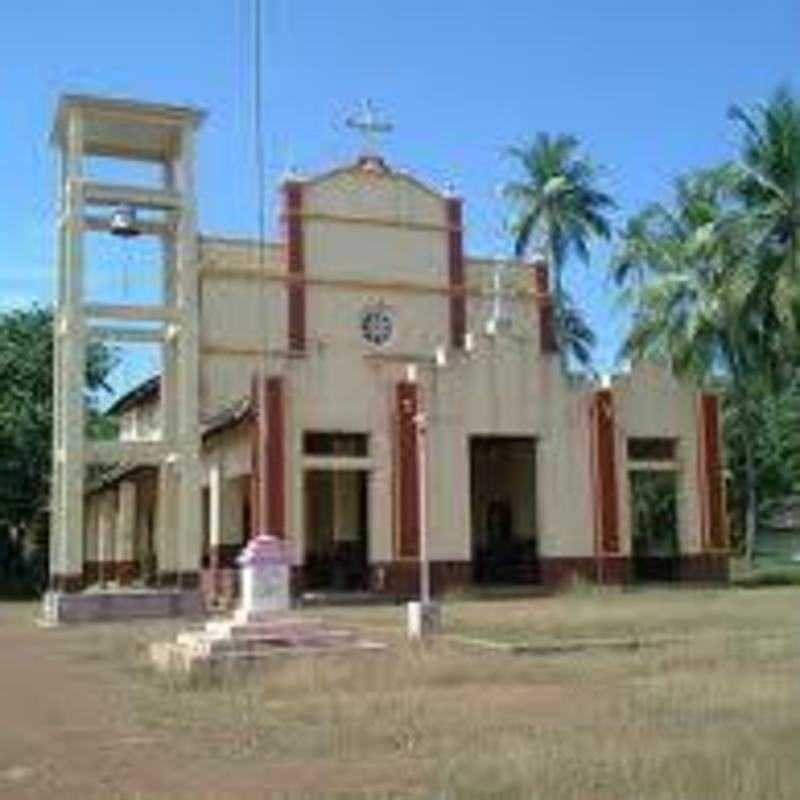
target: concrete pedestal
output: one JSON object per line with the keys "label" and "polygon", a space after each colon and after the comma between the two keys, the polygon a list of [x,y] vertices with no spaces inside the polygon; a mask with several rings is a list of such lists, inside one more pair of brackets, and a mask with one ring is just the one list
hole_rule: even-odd
{"label": "concrete pedestal", "polygon": [[427,636],[440,632],[442,627],[442,619],[441,606],[437,603],[432,602],[424,603],[417,601],[407,603],[407,634],[410,639],[421,639]]}
{"label": "concrete pedestal", "polygon": [[252,539],[237,560],[241,568],[241,603],[235,614],[236,620],[242,622],[251,620],[261,621],[273,614],[287,611],[290,607],[290,554],[285,542],[277,538],[262,534]]}

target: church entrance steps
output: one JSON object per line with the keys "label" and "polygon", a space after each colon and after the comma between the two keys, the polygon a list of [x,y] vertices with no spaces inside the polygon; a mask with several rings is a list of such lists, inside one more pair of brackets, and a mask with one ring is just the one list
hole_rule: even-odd
{"label": "church entrance steps", "polygon": [[222,664],[246,663],[280,654],[296,656],[334,653],[379,651],[385,649],[384,644],[362,638],[356,630],[329,626],[319,620],[277,615],[267,617],[260,615],[254,619],[211,620],[202,629],[183,631],[173,642],[158,642],[151,645],[150,658],[155,667],[163,671],[178,671],[189,672]]}

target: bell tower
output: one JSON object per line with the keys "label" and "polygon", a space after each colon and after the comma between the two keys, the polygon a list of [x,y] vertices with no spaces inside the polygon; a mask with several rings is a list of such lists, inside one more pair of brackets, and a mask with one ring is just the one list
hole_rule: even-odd
{"label": "bell tower", "polygon": [[[61,593],[83,588],[85,531],[84,496],[87,467],[97,465],[152,466],[158,471],[157,539],[160,555],[159,571],[185,588],[197,587],[201,555],[198,292],[195,193],[195,133],[205,114],[192,108],[68,94],[59,103],[51,140],[60,156],[54,334],[54,425],[50,565],[50,589]],[[159,434],[145,439],[92,440],[86,433],[85,406],[87,345],[95,339],[113,344],[145,343],[156,347],[161,359]],[[89,233],[120,237],[126,243],[139,236],[161,239],[157,303],[114,303],[87,296],[86,281],[89,253],[84,241]],[[153,187],[94,178],[89,167],[98,160],[119,168],[148,166],[160,178]],[[99,265],[110,274],[121,265],[110,263]]]}

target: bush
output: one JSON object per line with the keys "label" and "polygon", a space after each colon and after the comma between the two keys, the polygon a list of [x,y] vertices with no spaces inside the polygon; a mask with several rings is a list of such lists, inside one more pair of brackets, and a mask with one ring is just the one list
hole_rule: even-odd
{"label": "bush", "polygon": [[9,598],[31,598],[40,595],[46,585],[47,565],[43,551],[35,547],[26,547],[24,538],[14,535],[7,529],[0,529],[0,597]]}
{"label": "bush", "polygon": [[732,584],[744,588],[755,588],[765,586],[800,586],[800,564],[776,564],[757,566],[751,571],[732,578]]}

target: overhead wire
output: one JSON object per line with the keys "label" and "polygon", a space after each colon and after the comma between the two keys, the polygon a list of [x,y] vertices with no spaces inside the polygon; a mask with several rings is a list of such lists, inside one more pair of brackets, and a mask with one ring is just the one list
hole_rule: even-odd
{"label": "overhead wire", "polygon": [[[257,238],[258,297],[258,314],[265,308],[266,267],[266,205],[265,160],[263,133],[263,88],[262,84],[263,58],[262,36],[263,32],[262,0],[253,0],[253,64],[253,94],[252,99],[254,160],[256,175]],[[266,361],[268,357],[268,324],[264,324],[264,353],[259,359],[256,394],[257,400],[256,418],[257,422],[257,466],[258,474],[256,484],[258,488],[258,533],[267,533],[267,464],[265,443],[262,436],[266,433]]]}

